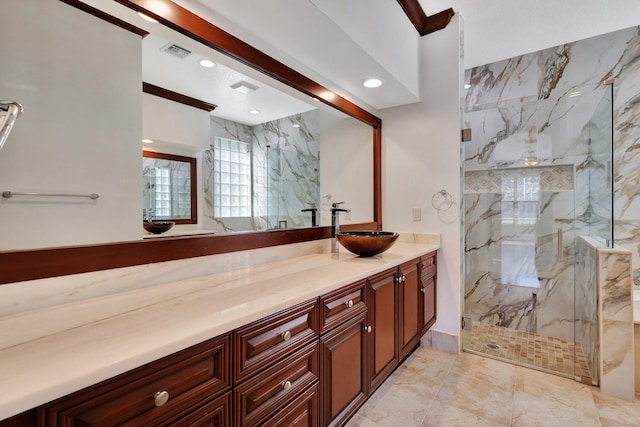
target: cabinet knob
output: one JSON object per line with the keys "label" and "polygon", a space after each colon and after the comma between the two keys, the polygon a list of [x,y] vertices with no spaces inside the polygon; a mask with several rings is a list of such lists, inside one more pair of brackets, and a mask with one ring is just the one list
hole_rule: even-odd
{"label": "cabinet knob", "polygon": [[370,326],[365,326],[365,331],[369,333],[373,332],[372,331],[372,327]]}
{"label": "cabinet knob", "polygon": [[406,280],[406,276],[404,274],[402,277],[402,282],[403,284]]}
{"label": "cabinet knob", "polygon": [[165,390],[155,393],[154,398],[154,403],[156,407],[159,407],[164,405],[169,399],[169,393]]}
{"label": "cabinet knob", "polygon": [[353,307],[353,300],[348,300],[350,301],[345,302],[345,305],[350,308]]}
{"label": "cabinet knob", "polygon": [[286,381],[282,383],[282,387],[284,391],[286,391],[290,389],[292,385],[293,384],[289,381]]}
{"label": "cabinet knob", "polygon": [[423,293],[425,293],[425,289],[426,290],[423,286],[421,289],[422,294]]}
{"label": "cabinet knob", "polygon": [[288,341],[291,337],[291,332],[288,330],[282,334],[282,336],[284,340],[284,341]]}

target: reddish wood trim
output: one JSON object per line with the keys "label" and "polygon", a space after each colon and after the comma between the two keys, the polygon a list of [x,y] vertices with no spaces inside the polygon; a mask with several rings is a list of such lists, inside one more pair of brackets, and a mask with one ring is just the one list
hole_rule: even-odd
{"label": "reddish wood trim", "polygon": [[455,13],[451,8],[435,14],[431,16],[427,16],[418,0],[397,0],[407,16],[421,36],[440,30],[446,27],[454,15]]}
{"label": "reddish wood trim", "polygon": [[156,158],[189,163],[190,165],[190,209],[191,217],[187,219],[168,219],[178,224],[197,224],[197,170],[196,159],[192,157],[182,156],[157,152],[143,150],[143,157]]}
{"label": "reddish wood trim", "polygon": [[209,112],[215,110],[218,105],[213,104],[194,98],[145,82],[143,82],[143,92],[169,100],[206,111]]}
{"label": "reddish wood trim", "polygon": [[318,227],[229,234],[171,237],[94,245],[87,245],[0,253],[0,284],[89,272],[203,256],[317,240],[331,237],[331,227]]}
{"label": "reddish wood trim", "polygon": [[372,126],[377,126],[380,119],[357,105],[340,96],[262,52],[170,0],[114,0],[119,3],[153,17],[167,26],[216,50],[226,54],[247,65],[262,72],[267,75],[358,119]]}
{"label": "reddish wood trim", "polygon": [[376,222],[370,222],[368,223],[346,224],[341,224],[340,226],[340,230],[343,231],[350,231],[367,230],[376,231],[380,228],[378,228],[378,223]]}
{"label": "reddish wood trim", "polygon": [[100,10],[78,0],[60,0],[60,1],[106,21],[126,30],[134,33],[144,37],[150,34],[145,30],[135,26],[127,22],[108,14]]}
{"label": "reddish wood trim", "polygon": [[450,8],[440,12],[428,17],[424,24],[421,34],[422,36],[444,29],[449,23],[455,14],[454,10]]}
{"label": "reddish wood trim", "polygon": [[373,219],[378,225],[378,230],[383,230],[382,215],[382,124],[381,121],[377,126],[373,128],[373,170],[374,174],[373,179],[373,192],[374,190],[373,199]]}

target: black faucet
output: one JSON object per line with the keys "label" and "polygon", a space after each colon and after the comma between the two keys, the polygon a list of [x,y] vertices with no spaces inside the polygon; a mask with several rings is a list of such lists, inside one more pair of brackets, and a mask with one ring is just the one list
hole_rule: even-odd
{"label": "black faucet", "polygon": [[331,228],[332,238],[332,246],[331,251],[337,254],[338,250],[338,245],[336,239],[336,234],[340,231],[339,220],[339,212],[350,212],[350,209],[345,209],[337,207],[345,202],[337,202],[332,204],[331,212],[332,216],[332,224]]}
{"label": "black faucet", "polygon": [[311,207],[310,208],[302,209],[301,212],[311,212],[311,219],[312,225],[313,227],[317,226],[317,214],[318,208],[317,208],[315,203],[310,203]]}

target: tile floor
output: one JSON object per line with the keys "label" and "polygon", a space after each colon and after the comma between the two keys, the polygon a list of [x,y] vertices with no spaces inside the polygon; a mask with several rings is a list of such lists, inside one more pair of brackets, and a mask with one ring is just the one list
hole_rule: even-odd
{"label": "tile floor", "polygon": [[633,403],[602,395],[598,388],[582,384],[572,380],[468,353],[452,354],[421,346],[404,362],[370,398],[348,423],[348,427],[365,426],[421,427],[434,426],[456,427],[479,426],[495,427],[500,426],[559,426],[563,427],[584,426],[640,426],[640,402]]}
{"label": "tile floor", "polygon": [[[493,325],[474,322],[472,331],[463,331],[463,348],[475,353],[487,354],[492,357],[510,361],[523,366],[531,366],[569,378],[581,378],[587,385],[592,383],[588,365],[580,345],[576,346],[573,342],[557,338],[544,336]],[[495,344],[499,348],[492,348],[487,344]]]}

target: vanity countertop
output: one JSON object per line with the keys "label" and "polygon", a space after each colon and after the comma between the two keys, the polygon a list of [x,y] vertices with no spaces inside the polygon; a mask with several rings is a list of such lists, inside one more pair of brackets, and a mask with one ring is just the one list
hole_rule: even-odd
{"label": "vanity countertop", "polygon": [[227,332],[246,324],[438,249],[437,244],[399,242],[385,253],[371,258],[360,258],[344,250],[339,254],[313,254],[244,269],[109,295],[8,316],[0,317],[0,420],[4,419]]}

